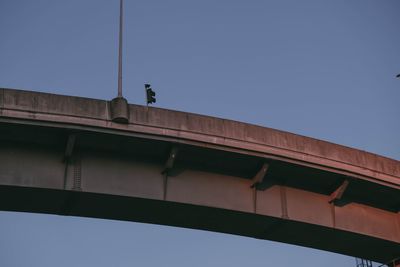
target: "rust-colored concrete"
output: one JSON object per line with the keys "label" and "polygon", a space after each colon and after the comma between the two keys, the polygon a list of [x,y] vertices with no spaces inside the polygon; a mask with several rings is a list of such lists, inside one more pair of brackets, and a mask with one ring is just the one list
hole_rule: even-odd
{"label": "rust-colored concrete", "polygon": [[127,125],[112,122],[110,102],[105,101],[0,88],[0,209],[61,214],[149,222],[230,233],[308,246],[383,262],[387,262],[400,256],[400,161],[330,143],[259,126],[187,113],[133,105],[129,105],[129,121]]}

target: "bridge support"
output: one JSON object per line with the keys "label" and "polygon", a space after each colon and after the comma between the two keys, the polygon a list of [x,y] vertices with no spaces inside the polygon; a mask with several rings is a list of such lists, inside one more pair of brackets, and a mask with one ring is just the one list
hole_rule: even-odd
{"label": "bridge support", "polygon": [[252,179],[252,183],[251,188],[255,188],[257,190],[263,190],[264,192],[265,188],[261,185],[263,185],[265,177],[269,167],[269,164],[265,162],[257,173]]}
{"label": "bridge support", "polygon": [[340,186],[330,195],[330,198],[329,203],[334,203],[332,204],[337,205],[339,206],[344,204],[342,200],[343,196],[345,192],[348,187],[349,183],[349,180],[344,180]]}

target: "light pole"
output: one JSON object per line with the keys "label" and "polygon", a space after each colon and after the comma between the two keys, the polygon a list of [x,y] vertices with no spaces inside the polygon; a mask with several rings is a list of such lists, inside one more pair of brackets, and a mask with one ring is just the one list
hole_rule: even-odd
{"label": "light pole", "polygon": [[111,100],[110,106],[110,110],[111,120],[116,123],[129,124],[129,106],[127,100],[123,97],[122,92],[122,59],[123,37],[123,0],[120,0],[119,28],[119,37],[118,41],[119,43],[118,48],[119,46],[118,53],[118,93],[117,97]]}

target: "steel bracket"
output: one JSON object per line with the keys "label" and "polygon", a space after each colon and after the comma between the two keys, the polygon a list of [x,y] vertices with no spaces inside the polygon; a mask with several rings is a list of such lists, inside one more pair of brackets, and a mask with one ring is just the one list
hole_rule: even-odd
{"label": "steel bracket", "polygon": [[164,169],[162,172],[162,174],[168,174],[169,172],[173,167],[178,154],[179,149],[178,148],[177,146],[173,146],[171,150],[168,158],[165,164]]}
{"label": "steel bracket", "polygon": [[261,168],[257,173],[252,179],[252,183],[251,188],[255,188],[258,190],[265,190],[260,187],[261,184],[263,184],[264,180],[265,177],[269,167],[269,164],[265,162],[262,166]]}
{"label": "steel bracket", "polygon": [[347,178],[346,180],[344,180],[340,186],[331,194],[329,199],[329,203],[333,203],[334,205],[338,205],[344,194],[347,189],[350,182]]}
{"label": "steel bracket", "polygon": [[72,156],[73,151],[76,141],[76,134],[69,134],[66,146],[64,156],[64,160],[62,161],[66,162],[70,160]]}

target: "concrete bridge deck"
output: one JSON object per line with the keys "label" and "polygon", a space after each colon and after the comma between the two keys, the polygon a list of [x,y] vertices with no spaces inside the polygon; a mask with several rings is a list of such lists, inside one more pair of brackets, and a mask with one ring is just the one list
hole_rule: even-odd
{"label": "concrete bridge deck", "polygon": [[133,105],[129,105],[129,124],[122,124],[111,122],[109,101],[0,88],[0,209],[139,221],[223,232],[302,245],[383,262],[400,257],[400,162],[370,153],[294,134],[239,122],[176,111]]}

